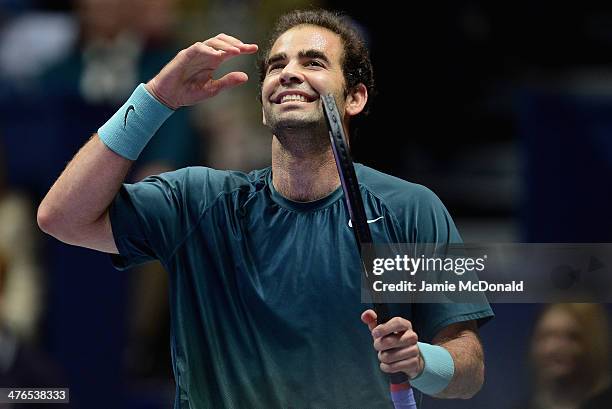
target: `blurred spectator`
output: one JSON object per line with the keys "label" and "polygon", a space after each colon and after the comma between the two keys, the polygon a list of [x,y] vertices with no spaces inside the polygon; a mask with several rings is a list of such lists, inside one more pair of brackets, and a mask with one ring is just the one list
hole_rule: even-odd
{"label": "blurred spectator", "polygon": [[[139,82],[148,82],[177,52],[173,43],[177,0],[138,0],[127,2],[119,0],[76,0],[76,11],[80,30],[78,44],[66,58],[46,72],[43,78],[46,97],[59,105],[56,121],[62,133],[55,136],[66,145],[65,155],[71,155],[95,130],[91,124],[102,125],[127,98]],[[176,112],[163,126],[135,164],[131,179],[138,180],[145,176],[197,163],[199,150],[197,140],[189,122],[189,110],[183,109]],[[71,123],[70,136],[66,131],[66,123]],[[70,138],[79,140],[65,141]]]}
{"label": "blurred spectator", "polygon": [[25,10],[15,11],[5,16],[6,20],[4,26],[0,23],[0,79],[4,84],[23,89],[31,89],[38,85],[35,81],[46,69],[66,56],[76,41],[77,29],[74,19],[68,13],[51,10],[44,10],[28,9],[24,6]]}
{"label": "blurred spectator", "polygon": [[[35,194],[43,194],[76,151],[116,110],[140,82],[148,82],[176,53],[178,48],[174,44],[177,0],[137,0],[126,2],[118,0],[76,0],[74,4],[78,30],[77,39],[69,53],[42,75],[40,82],[43,86],[36,95],[5,100],[3,116],[4,137],[11,147],[12,175],[32,186]],[[133,394],[125,390],[121,357],[126,352],[128,368],[132,375],[170,379],[170,363],[165,274],[160,265],[149,265],[129,277],[117,275],[106,257],[59,243],[47,243],[47,262],[50,272],[53,302],[49,339],[52,351],[64,363],[69,378],[73,400],[78,407],[97,408],[118,407],[113,404],[121,400],[124,393]],[[200,163],[198,141],[189,121],[190,109],[180,109],[166,122],[134,165],[128,178],[133,182],[149,175]],[[98,396],[101,389],[108,391],[104,397]],[[91,345],[96,345],[96,353],[91,353]],[[105,304],[94,301],[103,297]],[[76,311],[74,305],[86,306]],[[130,283],[129,295],[123,298]],[[79,355],[85,357],[82,361],[75,358]]]}
{"label": "blurred spectator", "polygon": [[[545,308],[537,320],[531,346],[531,364],[534,375],[534,390],[530,399],[518,408],[533,409],[578,409],[592,397],[610,385],[609,344],[609,333],[606,312],[602,306],[595,304],[552,304]],[[604,406],[588,406],[592,408],[609,408],[609,402]]]}
{"label": "blurred spectator", "polygon": [[8,189],[5,183],[3,170],[3,161],[0,154],[0,324],[18,336],[29,341],[35,341],[38,327],[38,322],[41,312],[43,297],[43,286],[41,273],[36,254],[38,239],[37,230],[35,226],[35,215],[33,203],[26,197]]}
{"label": "blurred spectator", "polygon": [[[34,206],[26,197],[9,190],[4,182],[2,158],[0,156],[0,387],[64,387],[60,370],[37,346],[38,325],[43,302],[43,285],[40,266],[37,261],[36,250],[38,239],[34,224],[35,217]],[[31,407],[47,407],[50,405],[35,405],[19,404],[25,409]]]}

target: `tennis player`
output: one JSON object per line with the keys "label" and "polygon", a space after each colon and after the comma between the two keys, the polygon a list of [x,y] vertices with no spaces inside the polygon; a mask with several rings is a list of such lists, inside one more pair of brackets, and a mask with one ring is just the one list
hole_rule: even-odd
{"label": "tennis player", "polygon": [[[258,47],[223,33],[180,51],[152,80],[137,87],[132,96],[79,151],[50,190],[37,211],[40,228],[64,242],[111,253],[115,267],[122,269],[157,258],[170,274],[171,343],[176,389],[175,408],[392,408],[384,372],[406,372],[415,388],[439,398],[469,398],[481,388],[484,374],[483,351],[477,335],[477,325],[493,315],[488,304],[393,304],[393,320],[378,326],[375,313],[360,303],[361,267],[329,141],[319,95],[324,92],[334,93],[346,127],[368,108],[368,94],[373,91],[372,68],[365,45],[346,20],[328,11],[295,11],[280,18],[260,62],[262,120],[272,133],[272,167],[247,173],[192,167],[151,177],[134,184],[122,184],[131,165],[159,127],[177,109],[199,103],[248,80],[246,73],[236,71],[214,80],[215,69],[226,60],[257,53]],[[431,190],[356,164],[366,210],[375,242],[448,243],[461,241],[448,211]]]}

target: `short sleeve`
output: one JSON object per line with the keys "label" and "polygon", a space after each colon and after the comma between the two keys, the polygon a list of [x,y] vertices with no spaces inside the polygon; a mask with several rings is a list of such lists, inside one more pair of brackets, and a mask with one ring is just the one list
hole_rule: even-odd
{"label": "short sleeve", "polygon": [[185,169],[149,177],[137,183],[123,185],[110,206],[109,213],[115,243],[119,251],[119,256],[112,256],[113,265],[119,269],[124,269],[156,259],[162,260],[166,258],[180,239],[185,233],[182,221],[185,211],[184,190]]}
{"label": "short sleeve", "polygon": [[417,189],[414,193],[414,205],[405,213],[407,230],[406,232],[407,242],[412,243],[436,243],[440,244],[461,243],[462,239],[448,211],[436,194],[424,186],[416,185]]}
{"label": "short sleeve", "polygon": [[[439,198],[427,188],[421,187],[416,199],[416,206],[412,212],[413,219],[411,224],[414,228],[406,233],[411,243],[436,243],[442,245],[462,242],[461,237],[448,211]],[[418,303],[413,305],[413,325],[420,339],[426,342],[430,342],[440,330],[447,326],[455,323],[474,320],[481,326],[495,315],[488,303],[477,304],[463,303]]]}
{"label": "short sleeve", "polygon": [[112,256],[113,265],[119,269],[125,269],[157,258],[163,263],[169,259],[192,231],[197,227],[205,213],[223,193],[227,193],[241,187],[245,182],[245,175],[241,172],[234,172],[202,167],[190,167],[147,178],[135,184],[124,184],[111,204],[109,211],[114,240],[119,251],[119,256]]}

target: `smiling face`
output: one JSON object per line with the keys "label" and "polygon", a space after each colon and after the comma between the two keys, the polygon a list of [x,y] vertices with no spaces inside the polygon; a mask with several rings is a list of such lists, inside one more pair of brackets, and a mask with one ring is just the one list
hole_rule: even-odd
{"label": "smiling face", "polygon": [[352,115],[353,110],[346,110],[345,82],[342,70],[342,61],[343,47],[341,38],[336,34],[324,28],[310,25],[300,25],[285,32],[276,40],[268,56],[266,73],[262,86],[262,104],[264,125],[268,126],[274,135],[278,136],[291,131],[308,129],[315,130],[326,129],[319,94],[332,92],[335,97],[340,111]]}

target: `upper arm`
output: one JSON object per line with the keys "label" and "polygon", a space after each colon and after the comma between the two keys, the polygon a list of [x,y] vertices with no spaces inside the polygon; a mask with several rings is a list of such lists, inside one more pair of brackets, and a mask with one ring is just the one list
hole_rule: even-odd
{"label": "upper arm", "polygon": [[48,222],[44,213],[39,209],[37,217],[39,227],[45,232],[53,236],[57,239],[68,244],[104,252],[118,254],[118,252],[113,235],[108,209],[104,212],[100,218],[92,223],[84,225],[67,225],[61,229],[55,228]]}
{"label": "upper arm", "polygon": [[90,245],[83,245],[83,246],[108,253],[115,254],[119,253],[114,239],[108,209],[97,222],[93,229]]}
{"label": "upper arm", "polygon": [[77,229],[71,234],[67,232],[62,235],[56,235],[56,238],[68,244],[74,245],[91,249],[108,253],[117,254],[119,253],[113,236],[108,209],[102,216],[96,221],[86,226],[82,226]]}

